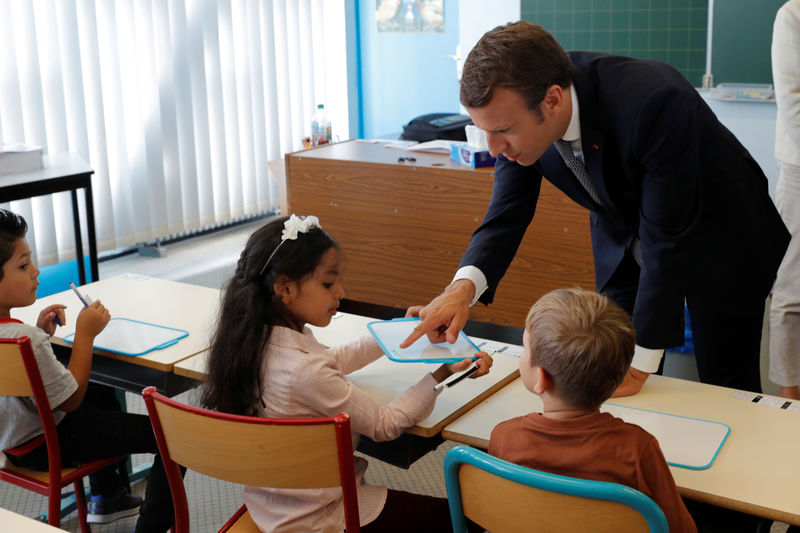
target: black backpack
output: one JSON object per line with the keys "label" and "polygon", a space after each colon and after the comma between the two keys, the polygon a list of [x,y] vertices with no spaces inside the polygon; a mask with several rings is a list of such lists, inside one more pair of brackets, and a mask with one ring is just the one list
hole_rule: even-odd
{"label": "black backpack", "polygon": [[431,113],[414,118],[407,124],[403,126],[403,132],[400,139],[424,142],[439,139],[462,141],[466,141],[465,126],[473,124],[472,120],[466,115],[447,113]]}

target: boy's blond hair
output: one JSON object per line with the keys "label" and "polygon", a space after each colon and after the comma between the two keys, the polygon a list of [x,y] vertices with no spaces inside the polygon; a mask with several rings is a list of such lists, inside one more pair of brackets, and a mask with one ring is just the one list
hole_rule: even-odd
{"label": "boy's blond hair", "polygon": [[597,293],[577,288],[555,290],[543,296],[531,308],[526,319],[526,329],[528,333],[532,364],[541,368],[553,379],[555,393],[564,401],[576,407],[596,409],[606,400],[621,383],[628,370],[633,356],[635,341],[634,327],[626,312],[605,297]]}

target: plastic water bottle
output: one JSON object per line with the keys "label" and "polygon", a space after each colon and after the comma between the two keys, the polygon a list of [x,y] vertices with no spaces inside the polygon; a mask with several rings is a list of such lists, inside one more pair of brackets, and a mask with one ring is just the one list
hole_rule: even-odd
{"label": "plastic water bottle", "polygon": [[330,143],[332,139],[331,123],[324,108],[324,104],[318,104],[317,109],[312,117],[311,126],[311,145],[313,146]]}

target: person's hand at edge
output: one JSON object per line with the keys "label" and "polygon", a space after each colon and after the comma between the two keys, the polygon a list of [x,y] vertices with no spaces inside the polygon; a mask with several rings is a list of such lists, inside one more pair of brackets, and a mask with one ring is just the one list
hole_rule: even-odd
{"label": "person's hand at edge", "polygon": [[450,343],[454,343],[469,317],[469,306],[475,293],[475,288],[472,282],[466,279],[459,279],[450,284],[442,293],[421,309],[417,306],[409,308],[407,315],[415,311],[422,321],[405,340],[400,344],[400,348],[406,348],[427,333],[431,343],[440,343],[446,341]]}
{"label": "person's hand at edge", "polygon": [[631,367],[620,385],[612,395],[612,397],[619,397],[635,395],[639,392],[650,374]]}
{"label": "person's hand at edge", "polygon": [[40,313],[37,322],[37,326],[52,337],[56,329],[56,324],[54,321],[57,317],[60,321],[61,325],[66,324],[66,320],[64,310],[67,306],[60,304],[53,304],[43,309]]}

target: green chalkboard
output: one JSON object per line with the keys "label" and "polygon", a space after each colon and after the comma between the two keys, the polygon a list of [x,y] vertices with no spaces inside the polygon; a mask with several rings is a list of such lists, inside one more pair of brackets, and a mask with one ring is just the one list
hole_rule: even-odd
{"label": "green chalkboard", "polygon": [[723,82],[763,83],[772,83],[771,62],[770,54],[773,23],[778,10],[785,0],[719,0],[714,3],[712,38],[712,70],[715,84]]}
{"label": "green chalkboard", "polygon": [[[706,63],[708,0],[521,0],[521,19],[539,24],[552,33],[566,50],[586,50],[661,60],[674,66],[695,86],[701,85]],[[772,26],[776,12],[785,0],[717,0],[714,4],[714,20],[712,40],[712,71],[715,83],[728,82],[771,83],[770,53]]]}
{"label": "green chalkboard", "polygon": [[707,0],[521,0],[521,15],[523,19],[540,25],[553,34],[566,50],[585,50],[660,60],[673,65],[695,86],[700,86],[705,69],[705,59],[708,9]]}

